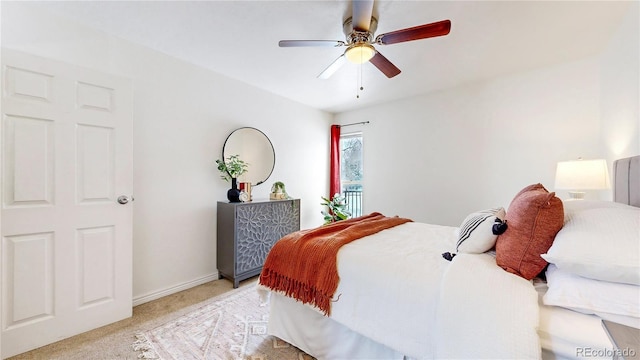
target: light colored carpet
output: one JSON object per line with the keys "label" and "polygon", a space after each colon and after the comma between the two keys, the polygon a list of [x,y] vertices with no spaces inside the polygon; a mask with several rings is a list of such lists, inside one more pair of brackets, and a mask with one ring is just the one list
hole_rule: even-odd
{"label": "light colored carpet", "polygon": [[153,329],[137,334],[138,339],[134,344],[134,349],[140,351],[140,357],[147,359],[183,360],[190,359],[242,359],[261,360],[265,359],[292,360],[312,359],[311,357],[289,344],[275,337],[267,335],[268,306],[262,306],[255,286],[247,286],[209,300],[201,307]]}
{"label": "light colored carpet", "polygon": [[[201,285],[134,307],[132,317],[49,345],[13,357],[8,360],[44,359],[49,360],[59,360],[128,359],[137,359],[140,354],[133,349],[132,343],[136,340],[135,334],[151,330],[181,317],[204,306],[210,299],[235,291],[230,281],[223,279],[214,281]],[[255,286],[257,278],[241,282],[240,289]]]}

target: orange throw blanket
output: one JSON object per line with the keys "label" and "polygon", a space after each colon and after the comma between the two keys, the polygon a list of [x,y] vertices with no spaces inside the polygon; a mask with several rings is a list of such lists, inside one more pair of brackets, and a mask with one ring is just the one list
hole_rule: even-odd
{"label": "orange throw blanket", "polygon": [[411,221],[410,219],[395,217],[386,217],[379,213],[372,213],[361,217],[340,221],[314,229],[304,230],[292,233],[279,240],[269,252],[261,273],[259,283],[264,286],[292,297],[302,302],[314,305],[327,315],[330,315],[331,302],[338,285],[339,279],[337,267],[337,254],[341,246],[368,235]]}

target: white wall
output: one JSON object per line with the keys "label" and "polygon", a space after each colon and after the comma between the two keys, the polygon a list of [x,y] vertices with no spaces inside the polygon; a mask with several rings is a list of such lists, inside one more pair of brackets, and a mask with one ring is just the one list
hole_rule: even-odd
{"label": "white wall", "polygon": [[[603,55],[455,88],[338,115],[335,122],[342,124],[371,120],[370,124],[360,127],[364,137],[364,212],[379,211],[386,214],[406,216],[418,221],[456,226],[472,211],[497,206],[507,207],[515,194],[526,185],[539,182],[553,192],[556,162],[579,158],[614,158],[611,147],[622,137],[627,140],[622,151],[615,151],[615,157],[640,154],[638,122],[638,18],[637,3],[610,46]],[[588,198],[611,199],[611,190],[587,193]],[[561,198],[567,198],[566,191],[557,191]]]}
{"label": "white wall", "polygon": [[217,274],[216,263],[216,201],[225,201],[229,184],[220,179],[215,164],[227,135],[237,127],[250,126],[260,129],[270,137],[276,152],[276,166],[271,178],[263,185],[254,188],[254,198],[267,198],[271,183],[278,180],[285,182],[289,194],[301,200],[301,222],[304,229],[321,224],[319,199],[327,190],[329,127],[332,116],[170,57],[41,12],[34,4],[2,2],[2,46],[130,78],[134,84],[134,272],[134,299],[141,302],[214,278]]}
{"label": "white wall", "polygon": [[640,65],[637,61],[640,57],[640,24],[640,3],[636,1],[632,4],[631,9],[616,32],[602,56],[601,65],[601,104],[602,134],[607,157],[609,161],[619,158],[640,155]]}

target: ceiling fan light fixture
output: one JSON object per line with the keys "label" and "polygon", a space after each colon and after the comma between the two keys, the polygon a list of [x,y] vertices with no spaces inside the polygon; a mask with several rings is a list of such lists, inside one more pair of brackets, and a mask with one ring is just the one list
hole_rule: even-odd
{"label": "ceiling fan light fixture", "polygon": [[345,52],[345,55],[348,61],[355,64],[361,64],[369,61],[375,54],[375,50],[373,46],[369,44],[363,43],[358,44],[353,44],[349,46]]}

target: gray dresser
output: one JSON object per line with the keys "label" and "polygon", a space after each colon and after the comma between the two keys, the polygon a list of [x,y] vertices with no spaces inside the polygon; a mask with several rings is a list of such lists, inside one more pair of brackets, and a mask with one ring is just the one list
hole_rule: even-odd
{"label": "gray dresser", "polygon": [[269,251],[275,242],[285,235],[300,230],[300,199],[295,199],[285,200],[259,201],[240,203],[217,202],[217,265],[220,276],[230,279],[237,288],[240,281],[259,274]]}

